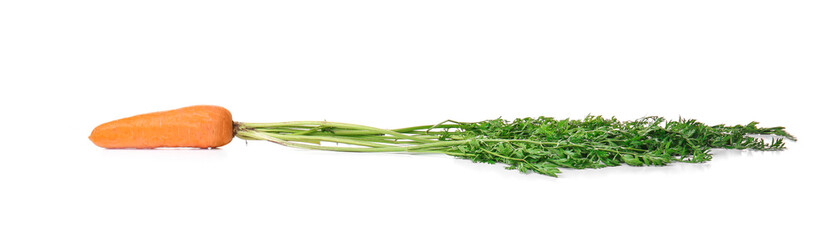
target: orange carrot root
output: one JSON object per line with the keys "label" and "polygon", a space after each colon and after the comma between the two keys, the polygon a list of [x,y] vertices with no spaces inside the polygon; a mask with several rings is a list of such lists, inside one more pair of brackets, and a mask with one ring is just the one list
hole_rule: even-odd
{"label": "orange carrot root", "polygon": [[95,145],[105,148],[149,148],[172,147],[214,148],[228,144],[234,136],[234,124],[230,113],[227,109],[218,106],[198,105],[172,110],[142,114],[105,123],[100,125],[93,130],[89,138]]}

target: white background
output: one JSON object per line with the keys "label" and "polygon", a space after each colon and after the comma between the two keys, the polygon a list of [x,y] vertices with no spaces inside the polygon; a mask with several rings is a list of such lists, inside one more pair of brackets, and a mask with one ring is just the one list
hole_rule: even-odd
{"label": "white background", "polygon": [[[3,136],[0,150],[0,239],[519,239],[523,238],[610,239],[827,239],[828,207],[827,88],[819,85],[830,78],[830,8],[825,1],[408,1],[162,1],[3,1],[0,5],[0,69]],[[621,167],[592,170],[567,170],[558,178],[505,170],[499,165],[479,164],[442,155],[362,154],[296,150],[265,142],[234,141],[219,150],[103,150],[87,140],[88,133],[100,123],[145,112],[171,109],[196,104],[220,104],[233,112],[236,121],[330,120],[390,128],[436,123],[450,118],[461,121],[540,116],[581,118],[590,113],[629,120],[649,115],[694,118],[709,124],[745,124],[754,120],[765,126],[785,126],[800,139],[783,152],[716,151],[713,161],[702,164],[675,164],[665,167]]]}

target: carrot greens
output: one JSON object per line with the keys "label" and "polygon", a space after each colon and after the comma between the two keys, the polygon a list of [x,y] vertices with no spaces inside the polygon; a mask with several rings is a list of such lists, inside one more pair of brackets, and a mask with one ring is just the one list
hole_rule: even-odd
{"label": "carrot greens", "polygon": [[[465,122],[447,121],[437,124],[394,129],[383,129],[360,125],[322,121],[304,121],[273,123],[236,123],[236,136],[248,140],[264,140],[292,147],[309,149],[351,152],[384,152],[441,153],[478,162],[507,164],[507,169],[515,169],[525,173],[533,172],[556,177],[561,168],[600,168],[625,164],[633,166],[653,165],[657,166],[675,162],[699,163],[711,160],[710,150],[714,148],[768,150],[781,150],[785,147],[784,139],[795,141],[795,137],[784,131],[784,127],[760,128],[755,121],[743,126],[707,125],[692,119],[668,120],[661,117],[647,117],[629,121],[625,121],[597,116],[589,116],[578,120],[565,119],[559,120],[550,117],[522,118],[509,121],[498,119],[476,122]],[[773,140],[769,141],[753,135],[771,135]],[[338,144],[331,145],[323,142]]]}

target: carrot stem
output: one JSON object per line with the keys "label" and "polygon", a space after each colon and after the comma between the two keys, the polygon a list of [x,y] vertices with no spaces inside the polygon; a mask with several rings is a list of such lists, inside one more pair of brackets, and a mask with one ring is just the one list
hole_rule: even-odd
{"label": "carrot stem", "polygon": [[394,131],[366,126],[354,124],[343,123],[323,121],[295,121],[291,122],[271,123],[241,123],[241,128],[253,129],[262,128],[287,127],[300,126],[306,126],[319,127],[321,131],[326,128],[331,127],[367,131],[360,134],[372,133],[377,134],[386,134],[403,139],[409,139],[414,141],[426,143],[431,142],[436,142],[437,140],[417,138]]}
{"label": "carrot stem", "polygon": [[[308,149],[353,152],[406,152],[429,153],[440,153],[458,156],[463,156],[448,150],[453,146],[467,144],[468,140],[458,137],[450,137],[458,133],[449,132],[460,126],[456,124],[426,125],[394,129],[383,129],[361,125],[323,121],[294,121],[292,122],[264,123],[238,123],[237,137],[248,140],[264,140],[292,147]],[[346,146],[332,146],[322,145],[323,142],[338,144],[346,144]],[[440,131],[428,131],[435,129]],[[442,136],[447,137],[441,140]]]}

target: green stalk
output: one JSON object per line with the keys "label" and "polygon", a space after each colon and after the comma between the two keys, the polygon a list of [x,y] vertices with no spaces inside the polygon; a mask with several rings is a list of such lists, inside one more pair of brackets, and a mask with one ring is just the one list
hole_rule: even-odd
{"label": "green stalk", "polygon": [[[336,138],[320,136],[311,136],[299,138],[295,136],[272,134],[257,131],[247,130],[238,131],[237,136],[242,136],[247,139],[258,140],[263,140],[272,142],[287,146],[309,149],[351,152],[418,152],[428,148],[443,148],[467,143],[470,140],[445,141],[426,143],[417,143],[413,145],[403,146],[382,145],[368,141],[352,140],[341,138]],[[298,143],[294,141],[300,139],[307,141],[324,141],[364,146],[364,147],[323,146],[319,145]],[[430,152],[436,152],[447,153],[443,151],[430,150]]]}
{"label": "green stalk", "polygon": [[293,121],[295,122],[271,123],[240,123],[241,128],[270,128],[275,127],[298,126],[316,126],[322,128],[330,127],[357,130],[364,130],[370,133],[381,134],[386,134],[404,139],[408,139],[420,142],[433,142],[437,140],[421,139],[390,130],[377,128],[354,124],[320,121]]}

